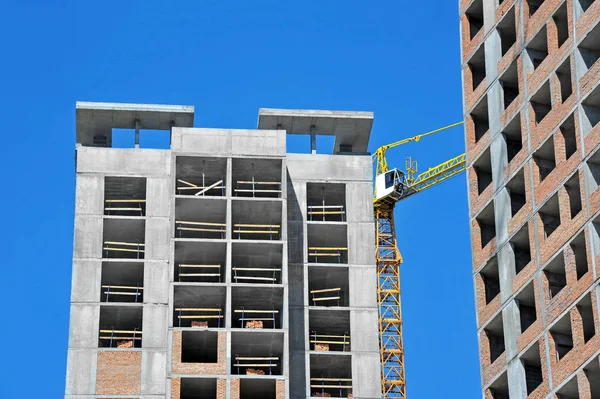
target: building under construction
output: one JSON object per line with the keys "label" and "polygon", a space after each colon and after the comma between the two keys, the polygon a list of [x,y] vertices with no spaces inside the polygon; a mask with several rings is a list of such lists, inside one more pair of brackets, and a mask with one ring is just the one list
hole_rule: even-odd
{"label": "building under construction", "polygon": [[600,0],[461,0],[460,4],[465,114],[471,232],[483,395],[487,399],[557,398],[568,399],[600,399],[600,327],[598,279],[600,271],[600,41]]}
{"label": "building under construction", "polygon": [[[76,103],[76,200],[71,309],[66,398],[138,398],[142,399],[231,398],[381,397],[381,386],[371,157],[366,153],[373,119],[372,112],[355,112],[260,109],[257,129],[243,130],[193,128],[194,107],[132,104]],[[141,132],[160,129],[170,136],[170,149],[145,149]],[[286,135],[303,134],[311,140],[312,154],[286,154]],[[129,129],[135,136],[135,148],[112,148],[113,129]],[[317,135],[335,135],[333,155],[315,154]]]}

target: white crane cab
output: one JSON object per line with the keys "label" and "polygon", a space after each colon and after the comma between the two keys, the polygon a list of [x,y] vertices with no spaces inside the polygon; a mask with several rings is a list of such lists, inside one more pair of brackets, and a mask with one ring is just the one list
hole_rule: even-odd
{"label": "white crane cab", "polygon": [[388,199],[396,202],[401,198],[405,185],[405,174],[397,169],[392,169],[376,176],[375,183],[375,196],[377,201]]}

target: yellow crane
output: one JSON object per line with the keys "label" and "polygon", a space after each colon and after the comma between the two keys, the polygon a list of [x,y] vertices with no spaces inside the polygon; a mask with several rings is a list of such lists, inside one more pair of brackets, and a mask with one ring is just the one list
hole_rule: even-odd
{"label": "yellow crane", "polygon": [[417,175],[417,161],[407,156],[405,172],[395,169],[389,170],[386,155],[386,150],[411,142],[418,142],[421,138],[463,124],[458,122],[448,126],[382,146],[373,155],[373,160],[376,164],[374,211],[376,223],[376,254],[378,286],[379,328],[382,398],[406,398],[406,389],[402,327],[400,279],[400,268],[402,257],[397,246],[394,222],[394,209],[397,202],[433,186],[462,172],[466,167],[466,155],[462,154]]}

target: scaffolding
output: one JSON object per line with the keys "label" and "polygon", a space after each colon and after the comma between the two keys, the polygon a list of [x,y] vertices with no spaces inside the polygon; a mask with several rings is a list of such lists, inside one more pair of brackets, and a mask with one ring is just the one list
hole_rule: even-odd
{"label": "scaffolding", "polygon": [[145,216],[145,210],[146,200],[134,199],[110,199],[105,201],[105,206],[104,210],[106,215],[113,216],[131,216],[130,213],[135,213],[135,216]]}
{"label": "scaffolding", "polygon": [[242,234],[247,235],[268,235],[270,240],[278,239],[280,224],[234,224],[234,228],[233,233],[236,234],[238,239],[242,239]]}
{"label": "scaffolding", "polygon": [[312,331],[310,335],[310,342],[313,346],[313,350],[318,351],[329,351],[332,345],[335,345],[336,347],[341,346],[341,351],[345,352],[350,350],[350,335],[346,333],[342,335],[319,335],[316,331]]}
{"label": "scaffolding", "polygon": [[346,221],[345,220],[345,214],[344,205],[324,205],[314,206],[308,205],[308,211],[309,221],[318,221],[317,218],[320,217],[321,221],[326,222],[331,216],[335,215],[339,216],[342,222]]}
{"label": "scaffolding", "polygon": [[[308,250],[309,262],[312,257],[314,263],[319,263],[319,258],[327,258],[324,260],[330,260],[333,258],[337,260],[337,263],[343,263],[344,256],[347,252],[347,247],[329,247],[313,246],[309,246]],[[320,262],[323,263],[332,263],[330,262]]]}
{"label": "scaffolding", "polygon": [[110,285],[101,285],[102,290],[106,290],[102,292],[105,296],[105,301],[109,303],[110,296],[114,295],[118,297],[121,296],[129,297],[130,296],[134,296],[134,302],[137,303],[139,298],[141,302],[142,292],[143,288],[138,286],[132,286]]}
{"label": "scaffolding", "polygon": [[313,301],[313,306],[317,306],[318,302],[326,301],[328,302],[333,301],[337,301],[337,306],[340,306],[340,301],[342,292],[342,288],[330,288],[326,289],[319,289],[310,291],[311,296],[312,303]]}
{"label": "scaffolding", "polygon": [[[206,327],[208,327],[208,322],[212,320],[217,320],[217,328],[221,328],[221,321],[224,317],[223,312],[221,308],[183,308],[176,308],[175,311],[178,312],[177,319],[178,317],[178,327],[182,327],[182,320],[201,321],[206,322]],[[189,312],[195,314],[186,314]]]}
{"label": "scaffolding", "polygon": [[143,259],[145,250],[144,251],[145,243],[126,242],[104,241],[103,249],[105,258],[110,258],[109,254],[112,252],[125,252],[135,254],[135,259]]}
{"label": "scaffolding", "polygon": [[225,239],[226,229],[226,223],[196,222],[198,221],[192,221],[176,220],[176,229],[179,233],[179,237],[182,237],[183,232],[187,231],[192,232],[209,233],[215,233],[219,235],[221,239]]}
{"label": "scaffolding", "polygon": [[141,346],[142,335],[142,331],[136,329],[132,330],[116,330],[114,328],[110,329],[99,329],[99,347],[104,347],[103,343],[108,341],[108,347],[112,347],[115,343],[115,347],[122,348],[130,348],[135,347],[137,340]]}
{"label": "scaffolding", "polygon": [[[271,375],[273,374],[273,368],[279,366],[275,362],[280,360],[280,358],[276,356],[268,357],[249,357],[235,355],[235,360],[237,363],[232,364],[237,370],[237,374],[240,374],[240,368],[245,369],[247,375],[249,374],[252,368],[264,369],[268,369],[268,374]],[[252,370],[252,374],[260,374],[255,371],[257,370]]]}
{"label": "scaffolding", "polygon": [[[217,264],[179,264],[180,272],[179,270],[178,279],[180,283],[182,277],[187,278],[197,278],[195,277],[206,278],[217,278],[218,282],[222,282],[221,265]],[[198,270],[198,272],[182,273],[181,270],[182,268],[187,269]],[[219,273],[209,272],[203,270],[214,270],[216,269]],[[200,280],[203,281],[207,281],[204,279]]]}
{"label": "scaffolding", "polygon": [[319,388],[321,392],[317,391],[313,391],[312,396],[318,396],[323,397],[326,395],[331,395],[332,390],[338,391],[339,395],[336,397],[344,398],[350,396],[352,388],[352,378],[310,378],[311,383],[310,388]]}
{"label": "scaffolding", "polygon": [[234,190],[235,196],[246,196],[255,197],[259,194],[263,197],[279,197],[282,191],[281,188],[281,182],[265,181],[256,181],[255,182],[253,178],[251,181],[242,180],[236,181],[236,187]]}
{"label": "scaffolding", "polygon": [[[264,322],[272,322],[272,327],[270,328],[276,329],[276,315],[280,312],[274,309],[270,310],[264,310],[246,309],[242,307],[242,309],[235,309],[233,313],[241,314],[240,321],[241,328],[264,328]],[[263,315],[271,315],[271,317],[265,317]],[[258,316],[263,316],[263,317],[256,317]]]}
{"label": "scaffolding", "polygon": [[[232,267],[233,275],[233,279],[235,283],[247,281],[252,282],[270,284],[276,284],[278,278],[277,273],[281,272],[281,268],[272,268],[236,267]],[[253,274],[253,276],[238,276],[238,272],[247,272]],[[262,276],[255,274],[266,274]],[[266,276],[268,273],[269,277]]]}

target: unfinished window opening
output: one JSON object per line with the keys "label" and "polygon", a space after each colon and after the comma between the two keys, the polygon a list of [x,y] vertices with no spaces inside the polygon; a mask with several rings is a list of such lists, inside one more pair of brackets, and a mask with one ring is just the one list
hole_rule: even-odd
{"label": "unfinished window opening", "polygon": [[181,378],[179,399],[197,399],[195,398],[217,399],[217,380],[213,378]]}
{"label": "unfinished window opening", "polygon": [[182,331],[181,358],[181,363],[217,363],[218,359],[218,333],[214,331]]}
{"label": "unfinished window opening", "polygon": [[468,22],[469,36],[471,40],[475,37],[478,32],[482,29],[484,23],[483,18],[483,0],[475,0],[471,5],[465,12]]}
{"label": "unfinished window opening", "polygon": [[500,311],[488,324],[484,329],[484,331],[487,336],[489,344],[490,363],[494,363],[496,359],[502,355],[505,350],[505,346],[502,315]]}
{"label": "unfinished window opening", "polygon": [[586,245],[585,233],[581,232],[569,245],[574,255],[577,274],[577,280],[581,279],[588,271],[588,263]]}
{"label": "unfinished window opening", "polygon": [[495,380],[495,381],[491,383],[488,389],[493,399],[509,399],[509,390],[508,383],[507,372],[505,372]]}
{"label": "unfinished window opening", "polygon": [[470,115],[473,121],[474,126],[475,140],[476,144],[489,130],[489,126],[488,105],[487,96],[484,96],[478,104],[474,108]]}
{"label": "unfinished window opening", "polygon": [[232,245],[232,282],[235,284],[280,284],[281,282],[283,255],[283,248],[282,244],[268,243],[240,243],[234,242]]}
{"label": "unfinished window opening", "polygon": [[240,381],[240,390],[239,399],[276,399],[276,379],[263,379],[241,378]]}
{"label": "unfinished window opening", "polygon": [[488,149],[483,152],[479,158],[474,162],[473,166],[476,174],[477,180],[477,184],[478,194],[481,195],[485,190],[492,182],[492,176],[491,159],[490,150]]}
{"label": "unfinished window opening", "polygon": [[592,293],[586,295],[582,300],[578,302],[576,306],[581,316],[583,325],[584,341],[586,343],[595,336],[595,326],[594,321],[592,304],[591,295],[595,295],[595,291],[590,292]]}
{"label": "unfinished window opening", "polygon": [[233,195],[237,197],[281,198],[282,190],[282,159],[256,159],[234,158],[232,162],[232,173]]}
{"label": "unfinished window opening", "polygon": [[174,292],[173,326],[177,328],[187,327],[198,328],[225,328],[224,318],[226,301],[226,287],[214,285],[197,286],[185,285],[175,285]]}
{"label": "unfinished window opening", "polygon": [[527,59],[530,64],[530,70],[536,70],[546,58],[548,55],[548,51],[547,32],[545,24],[544,26],[526,46]]}
{"label": "unfinished window opening", "polygon": [[232,374],[245,375],[282,375],[283,371],[282,364],[285,360],[283,357],[283,333],[279,332],[244,332],[234,331],[231,335],[232,342],[231,347],[231,366]]}
{"label": "unfinished window opening", "polygon": [[550,86],[549,81],[546,81],[531,98],[530,102],[536,124],[540,124],[546,116],[552,109],[551,98]]}
{"label": "unfinished window opening", "polygon": [[530,395],[536,388],[542,384],[543,380],[541,360],[540,355],[538,342],[536,341],[523,355],[521,359],[525,372],[527,394]]}
{"label": "unfinished window opening", "polygon": [[101,273],[101,289],[100,302],[124,302],[143,303],[144,270],[144,264],[136,262],[103,262]]}
{"label": "unfinished window opening", "polygon": [[502,56],[504,56],[515,43],[516,42],[516,38],[515,7],[512,7],[505,15],[502,19],[497,26],[501,41]]}
{"label": "unfinished window opening", "polygon": [[349,306],[349,285],[348,268],[336,267],[338,268],[317,266],[310,266],[308,271],[309,299],[310,306],[322,306],[326,307],[339,306]]}
{"label": "unfinished window opening", "polygon": [[351,356],[344,356],[329,354],[310,354],[310,386],[311,396],[316,397],[335,397],[344,398],[351,397],[352,389],[352,375]]}
{"label": "unfinished window opening", "polygon": [[227,201],[223,198],[216,199],[200,198],[176,198],[175,203],[175,226],[174,237],[179,238],[212,239],[226,239],[226,213]]}
{"label": "unfinished window opening", "polygon": [[345,184],[327,183],[307,183],[307,217],[310,222],[342,222],[346,221],[346,188]]}
{"label": "unfinished window opening", "polygon": [[524,170],[521,168],[509,182],[506,186],[510,197],[511,209],[511,214],[513,218],[525,204],[526,202]]}
{"label": "unfinished window opening", "polygon": [[510,241],[509,241],[512,247],[515,259],[515,273],[517,274],[521,272],[531,261],[531,250],[529,242],[529,235],[528,226],[526,223],[513,237]]}
{"label": "unfinished window opening", "polygon": [[582,129],[584,134],[586,135],[599,124],[600,120],[600,84],[582,101],[582,119]]}
{"label": "unfinished window opening", "polygon": [[[110,141],[109,147],[116,148],[136,148],[136,140],[135,129],[116,128],[112,128],[112,131],[110,135],[110,139],[106,138],[106,136],[97,136],[99,141],[101,137],[105,137],[108,143]],[[96,135],[94,139],[96,142]]]}
{"label": "unfinished window opening", "polygon": [[561,97],[563,103],[570,97],[573,91],[572,85],[571,72],[571,67],[570,58],[567,58],[565,62],[557,69],[556,74],[558,79],[560,83]]}
{"label": "unfinished window opening", "polygon": [[556,297],[562,290],[566,285],[566,275],[565,266],[564,255],[561,251],[553,260],[552,259],[544,269],[544,273],[547,281],[550,297],[551,300]]}
{"label": "unfinished window opening", "polygon": [[232,328],[257,329],[282,329],[283,288],[278,287],[234,286],[232,289]]}
{"label": "unfinished window opening", "polygon": [[566,159],[568,160],[571,156],[577,152],[577,137],[575,129],[574,114],[571,114],[560,127],[559,131],[562,135],[565,143],[565,147]]}
{"label": "unfinished window opening", "polygon": [[146,208],[146,178],[132,177],[124,177],[106,176],[104,180],[104,215],[132,216],[145,216]]}
{"label": "unfinished window opening", "polygon": [[558,45],[560,47],[568,40],[569,36],[569,29],[567,11],[567,3],[565,2],[556,12],[552,17],[557,27]]}
{"label": "unfinished window opening", "polygon": [[103,348],[119,348],[123,349],[132,348],[138,348],[142,347],[142,314],[143,310],[141,306],[128,306],[100,306],[99,331],[99,340],[98,347]]}
{"label": "unfinished window opening", "polygon": [[348,249],[347,226],[342,224],[329,225],[319,224],[309,224],[307,227],[308,251],[308,259],[309,263],[333,263],[344,264],[348,263]]}
{"label": "unfinished window opening", "polygon": [[282,205],[281,201],[257,200],[252,201],[242,200],[232,200],[232,219],[233,225],[232,238],[238,240],[281,240]]}
{"label": "unfinished window opening", "polygon": [[472,91],[476,90],[486,77],[485,56],[485,49],[483,43],[479,49],[475,52],[471,58],[468,63],[468,67],[471,74],[472,82]]}
{"label": "unfinished window opening", "polygon": [[492,201],[477,217],[476,219],[479,225],[481,237],[482,248],[485,248],[488,243],[494,239],[496,235],[494,213],[494,206]]}
{"label": "unfinished window opening", "polygon": [[339,310],[322,310],[311,308],[309,311],[309,330],[310,350],[320,352],[327,352],[331,351],[338,352],[349,352],[351,347],[350,326],[350,316],[349,311]]}
{"label": "unfinished window opening", "polygon": [[541,7],[545,0],[527,0],[528,7],[529,11],[529,15],[530,17],[534,15],[540,7]]}
{"label": "unfinished window opening", "polygon": [[588,159],[585,164],[585,168],[584,168],[587,192],[588,195],[592,194],[596,190],[600,184],[600,151],[596,150]]}
{"label": "unfinished window opening", "polygon": [[592,361],[587,364],[583,370],[590,384],[591,392],[591,398],[594,399],[600,398],[600,358],[596,357],[595,361]]}
{"label": "unfinished window opening", "polygon": [[175,241],[175,281],[180,282],[193,282],[216,283],[225,282],[225,272],[226,252],[227,244],[224,242],[205,242],[183,241]]}
{"label": "unfinished window opening", "polygon": [[571,323],[570,313],[568,311],[563,317],[550,328],[550,333],[554,341],[555,346],[556,350],[556,359],[559,361],[574,347],[572,330]]}
{"label": "unfinished window opening", "polygon": [[578,385],[576,376],[574,376],[558,390],[556,395],[558,399],[580,399]]}
{"label": "unfinished window opening", "polygon": [[565,188],[567,192],[569,198],[570,210],[571,218],[574,218],[582,210],[582,206],[580,189],[579,176],[578,172],[574,172],[576,173],[565,183]]}
{"label": "unfinished window opening", "polygon": [[502,133],[504,138],[507,150],[507,162],[510,163],[515,156],[520,152],[523,147],[522,140],[522,136],[520,114],[517,114],[507,125],[504,129]]}
{"label": "unfinished window opening", "polygon": [[580,76],[583,76],[597,61],[600,57],[600,24],[597,24],[584,38],[577,47],[575,54],[577,58],[577,66],[580,71]]}
{"label": "unfinished window opening", "polygon": [[595,1],[596,0],[578,0],[574,3],[576,3],[576,7],[579,13],[579,15],[583,14]]}
{"label": "unfinished window opening", "polygon": [[481,271],[480,273],[482,277],[485,288],[485,292],[486,304],[488,304],[500,293],[500,289],[499,274],[497,256],[491,258]]}
{"label": "unfinished window opening", "polygon": [[517,60],[515,60],[503,74],[500,78],[501,87],[503,92],[504,105],[504,109],[507,109],[519,95],[519,87],[517,67]]}
{"label": "unfinished window opening", "polygon": [[225,185],[226,180],[227,158],[222,158],[178,156],[176,159],[176,194],[181,195],[201,197],[210,196],[226,196]]}
{"label": "unfinished window opening", "polygon": [[534,152],[533,159],[539,171],[539,176],[541,182],[555,169],[556,165],[556,161],[555,154],[553,137],[551,136],[538,150]]}
{"label": "unfinished window opening", "polygon": [[561,223],[560,216],[558,199],[558,195],[556,194],[547,202],[541,207],[539,212],[543,226],[545,237],[546,238],[550,237],[555,230],[559,227]]}
{"label": "unfinished window opening", "polygon": [[143,259],[145,250],[145,221],[142,219],[107,219],[105,218],[103,222],[103,246],[102,257],[108,259]]}
{"label": "unfinished window opening", "polygon": [[537,319],[536,309],[535,304],[535,294],[533,284],[531,281],[527,286],[520,291],[515,297],[515,299],[519,312],[520,321],[521,327],[521,333],[524,333]]}

